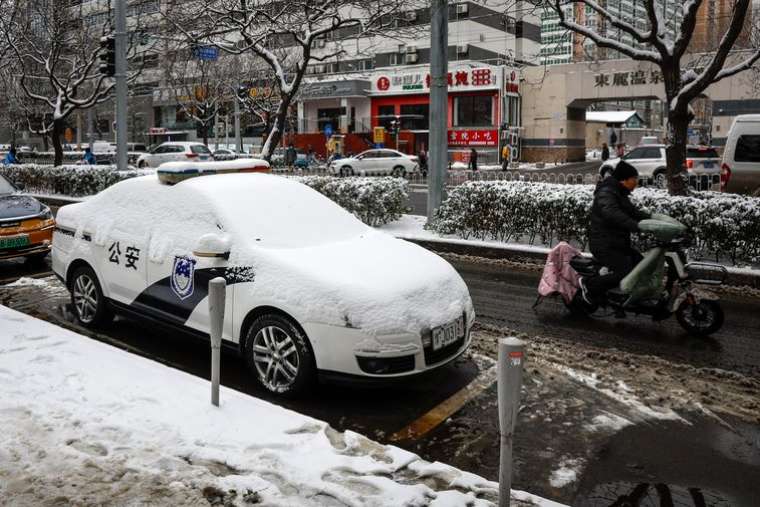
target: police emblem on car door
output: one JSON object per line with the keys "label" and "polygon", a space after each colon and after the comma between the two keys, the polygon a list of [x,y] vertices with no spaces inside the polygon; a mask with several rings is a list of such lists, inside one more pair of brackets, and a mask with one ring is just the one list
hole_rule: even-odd
{"label": "police emblem on car door", "polygon": [[182,300],[186,299],[192,295],[194,290],[194,275],[196,260],[182,256],[176,256],[174,260],[171,279],[171,287],[173,292]]}

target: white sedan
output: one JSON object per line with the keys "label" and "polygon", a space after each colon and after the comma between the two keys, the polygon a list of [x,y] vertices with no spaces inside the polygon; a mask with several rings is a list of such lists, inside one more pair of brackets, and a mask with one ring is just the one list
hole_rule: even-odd
{"label": "white sedan", "polygon": [[328,165],[328,170],[333,174],[344,176],[359,175],[369,175],[390,174],[394,176],[401,177],[408,173],[413,173],[419,171],[418,157],[404,154],[395,150],[387,149],[371,149],[354,156],[335,160]]}
{"label": "white sedan", "polygon": [[69,289],[77,320],[86,327],[106,324],[115,313],[142,318],[206,338],[209,332],[207,289],[211,279],[222,275],[227,283],[223,340],[242,354],[256,379],[270,392],[291,396],[313,385],[314,376],[390,378],[416,374],[451,362],[468,347],[474,312],[467,286],[452,266],[438,256],[418,246],[370,228],[329,199],[297,181],[269,174],[221,174],[191,178],[172,186],[161,184],[155,175],[121,181],[87,201],[59,208],[53,243],[53,270]]}
{"label": "white sedan", "polygon": [[165,142],[152,150],[151,152],[140,155],[136,162],[139,168],[157,167],[165,162],[184,161],[207,161],[212,160],[212,154],[208,147],[201,143],[197,142]]}

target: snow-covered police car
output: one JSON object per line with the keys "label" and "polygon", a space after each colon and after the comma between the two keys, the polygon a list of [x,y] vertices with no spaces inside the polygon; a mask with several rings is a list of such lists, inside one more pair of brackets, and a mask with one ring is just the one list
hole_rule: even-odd
{"label": "snow-covered police car", "polygon": [[227,280],[227,289],[223,339],[240,351],[259,383],[276,394],[293,395],[308,387],[317,373],[324,376],[389,378],[410,375],[443,365],[461,354],[469,344],[474,313],[468,289],[456,271],[440,257],[420,247],[368,227],[332,201],[300,182],[268,174],[221,174],[187,179],[173,186],[161,184],[154,175],[122,181],[84,202],[60,208],[53,243],[53,269],[69,288],[77,319],[85,326],[103,325],[116,313],[148,319],[207,337],[209,326],[207,291],[209,279],[221,276]]}

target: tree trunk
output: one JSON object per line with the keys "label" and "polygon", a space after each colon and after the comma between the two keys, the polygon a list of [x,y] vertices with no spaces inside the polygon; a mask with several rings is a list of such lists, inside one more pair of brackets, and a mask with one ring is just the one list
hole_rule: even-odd
{"label": "tree trunk", "polygon": [[686,168],[686,152],[688,128],[690,121],[690,116],[688,111],[669,110],[668,115],[668,144],[666,148],[666,157],[667,167],[666,171],[667,185],[668,190],[671,195],[688,195],[688,190]]}
{"label": "tree trunk", "polygon": [[63,148],[61,142],[61,136],[64,132],[65,128],[64,119],[56,119],[53,123],[52,136],[52,140],[54,151],[54,166],[58,166],[62,165],[63,161]]}
{"label": "tree trunk", "polygon": [[262,149],[262,157],[269,163],[274,152],[274,151],[281,141],[284,130],[289,108],[292,98],[290,95],[284,95],[276,111],[272,128]]}

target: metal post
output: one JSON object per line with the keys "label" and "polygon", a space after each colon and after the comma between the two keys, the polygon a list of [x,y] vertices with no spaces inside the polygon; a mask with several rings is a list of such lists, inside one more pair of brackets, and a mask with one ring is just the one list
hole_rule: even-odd
{"label": "metal post", "polygon": [[243,149],[241,132],[240,117],[240,110],[239,99],[235,96],[234,103],[234,119],[235,141],[237,150],[239,154],[243,155]]}
{"label": "metal post", "polygon": [[219,403],[220,367],[220,353],[224,319],[226,287],[226,282],[224,278],[220,277],[216,277],[209,282],[208,295],[211,348],[212,353],[211,360],[211,377],[212,391],[211,396],[212,404],[218,407]]}
{"label": "metal post", "polygon": [[448,41],[448,0],[433,0],[431,4],[431,63],[430,68],[431,74],[430,97],[429,142],[428,165],[429,169],[427,214],[429,222],[443,199],[445,173],[448,165],[448,85],[447,81]]}
{"label": "metal post", "polygon": [[122,171],[126,170],[128,161],[127,152],[127,71],[127,39],[126,0],[116,0],[114,16],[115,24],[115,72],[116,110],[116,136],[117,152],[116,156],[117,170]]}
{"label": "metal post", "polygon": [[524,355],[524,342],[515,338],[506,338],[499,341],[498,350],[498,381],[497,385],[500,433],[499,501],[499,507],[509,507],[511,494],[512,462],[512,455],[513,435],[519,408],[520,394]]}

